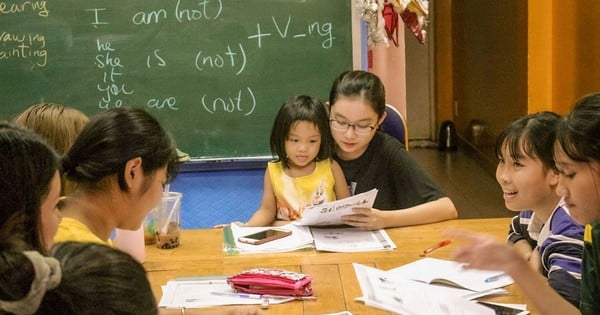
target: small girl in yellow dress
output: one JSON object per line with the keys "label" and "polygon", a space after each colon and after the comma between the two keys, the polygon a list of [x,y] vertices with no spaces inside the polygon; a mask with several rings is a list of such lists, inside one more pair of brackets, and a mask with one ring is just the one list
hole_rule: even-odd
{"label": "small girl in yellow dress", "polygon": [[283,104],[276,117],[272,130],[270,140],[271,151],[277,155],[277,159],[268,163],[264,178],[264,191],[261,205],[245,226],[255,226],[282,225],[301,218],[302,210],[306,207],[351,196],[340,165],[331,158],[334,145],[330,132],[328,117],[324,106],[318,99],[304,95],[300,95],[293,97]]}

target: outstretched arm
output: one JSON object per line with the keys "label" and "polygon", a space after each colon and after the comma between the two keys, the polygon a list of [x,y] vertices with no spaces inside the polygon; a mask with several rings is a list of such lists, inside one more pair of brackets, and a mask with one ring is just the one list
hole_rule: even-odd
{"label": "outstretched arm", "polygon": [[267,226],[271,225],[275,221],[276,213],[276,203],[274,191],[272,185],[270,178],[269,170],[267,169],[264,176],[264,185],[263,196],[260,207],[246,223],[245,226]]}
{"label": "outstretched arm", "polygon": [[336,196],[336,199],[342,199],[350,196],[351,194],[346,182],[344,174],[338,162],[331,160],[331,166],[335,181],[335,185],[334,188]]}
{"label": "outstretched arm", "polygon": [[553,289],[549,285],[546,279],[539,273],[532,269],[530,265],[517,250],[487,235],[455,230],[447,231],[447,235],[452,238],[464,241],[464,244],[455,250],[453,259],[457,261],[467,263],[466,268],[472,268],[494,270],[502,270],[511,276],[522,291],[534,305],[537,310],[542,314],[561,314],[566,315],[577,314],[581,314],[578,309],[562,297]]}

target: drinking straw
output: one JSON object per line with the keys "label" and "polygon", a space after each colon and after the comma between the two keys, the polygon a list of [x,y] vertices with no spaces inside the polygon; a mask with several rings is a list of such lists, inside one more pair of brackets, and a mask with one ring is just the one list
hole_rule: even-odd
{"label": "drinking straw", "polygon": [[174,214],[176,208],[177,209],[178,208],[181,198],[179,197],[177,198],[176,198],[175,202],[172,207],[163,226],[161,230],[161,234],[166,234],[168,230],[168,226]]}
{"label": "drinking straw", "polygon": [[[160,205],[160,209],[166,209],[168,204],[167,199],[169,197],[170,189],[170,183],[168,183],[164,185],[163,190],[163,197],[161,198]],[[162,228],[164,229],[160,229],[161,233],[165,234],[166,233],[166,229]],[[165,224],[168,228],[168,224],[169,220],[167,220]],[[161,213],[160,217],[161,219],[164,217]],[[171,213],[170,216],[172,216]]]}

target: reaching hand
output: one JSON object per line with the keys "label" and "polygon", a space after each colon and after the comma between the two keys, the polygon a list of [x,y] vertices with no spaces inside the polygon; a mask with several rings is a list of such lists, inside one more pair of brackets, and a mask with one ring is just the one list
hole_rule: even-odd
{"label": "reaching hand", "polygon": [[461,245],[454,250],[453,259],[457,261],[466,263],[465,268],[471,268],[493,270],[501,270],[509,273],[520,264],[528,265],[521,255],[513,248],[487,235],[464,231],[454,230],[448,230],[445,234],[449,237],[463,242]]}

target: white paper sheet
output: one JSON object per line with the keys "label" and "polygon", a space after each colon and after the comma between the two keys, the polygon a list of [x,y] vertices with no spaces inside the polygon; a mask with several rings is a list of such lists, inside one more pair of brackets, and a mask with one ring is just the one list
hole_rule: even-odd
{"label": "white paper sheet", "polygon": [[[159,307],[174,308],[197,308],[224,305],[239,305],[262,304],[265,299],[259,299],[231,296],[216,295],[212,292],[220,293],[225,292],[233,293],[231,287],[227,284],[225,279],[217,279],[215,280],[200,280],[178,281],[169,281],[163,288],[163,295],[159,303]],[[293,297],[286,299],[268,299],[270,304],[278,304],[293,300]]]}
{"label": "white paper sheet", "polygon": [[378,191],[377,189],[372,189],[372,190],[359,194],[338,200],[304,208],[302,212],[302,219],[293,222],[297,225],[342,225],[341,216],[345,215],[352,214],[352,209],[356,207],[372,208],[375,199]]}
{"label": "white paper sheet", "polygon": [[373,231],[357,229],[352,227],[346,228],[318,228],[312,227],[311,230],[314,240],[316,249],[321,251],[342,252],[358,252],[365,251],[388,250],[394,250],[396,246],[389,236],[386,231],[382,229]]}

